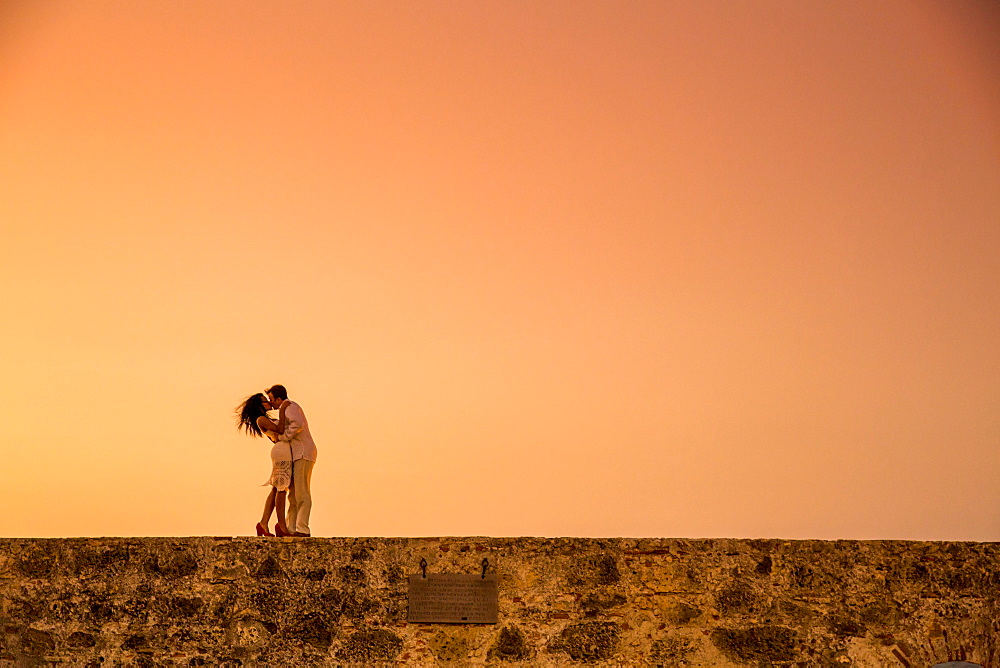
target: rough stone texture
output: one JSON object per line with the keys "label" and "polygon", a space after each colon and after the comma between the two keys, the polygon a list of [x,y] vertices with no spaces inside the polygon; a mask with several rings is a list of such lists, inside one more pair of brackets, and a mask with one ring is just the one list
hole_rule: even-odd
{"label": "rough stone texture", "polygon": [[[0,665],[34,666],[61,662],[71,665],[460,665],[869,666],[929,666],[954,659],[1000,667],[1000,544],[879,541],[473,538],[197,538],[0,539]],[[407,574],[418,572],[421,557],[435,573],[477,573],[485,556],[500,579],[498,625],[407,624]]]}

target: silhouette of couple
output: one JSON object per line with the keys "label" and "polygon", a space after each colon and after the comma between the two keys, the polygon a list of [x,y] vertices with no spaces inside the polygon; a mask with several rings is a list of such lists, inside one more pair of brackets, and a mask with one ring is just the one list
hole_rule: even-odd
{"label": "silhouette of couple", "polygon": [[[251,395],[237,409],[237,427],[254,437],[265,436],[273,443],[271,451],[272,469],[271,476],[265,484],[272,488],[265,502],[262,518],[256,527],[257,536],[289,536],[310,537],[309,519],[312,503],[310,488],[311,476],[317,453],[304,413],[298,404],[289,400],[285,386],[274,385],[262,393]],[[267,530],[273,510],[277,510],[277,522],[274,535]],[[278,410],[277,422],[268,416],[268,411]],[[287,517],[285,511],[286,494],[288,503]]]}

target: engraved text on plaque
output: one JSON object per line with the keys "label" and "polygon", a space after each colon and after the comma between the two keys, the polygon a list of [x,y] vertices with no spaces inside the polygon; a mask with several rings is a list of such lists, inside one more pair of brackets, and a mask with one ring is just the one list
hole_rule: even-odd
{"label": "engraved text on plaque", "polygon": [[414,574],[409,577],[408,622],[457,623],[480,623],[497,624],[498,586],[496,575],[452,574]]}

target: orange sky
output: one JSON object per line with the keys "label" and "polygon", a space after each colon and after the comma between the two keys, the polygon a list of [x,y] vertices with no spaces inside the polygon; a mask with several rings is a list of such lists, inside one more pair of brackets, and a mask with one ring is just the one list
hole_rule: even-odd
{"label": "orange sky", "polygon": [[12,2],[0,7],[0,199],[3,372],[0,395],[6,409],[2,536],[250,534],[265,496],[269,444],[236,433],[231,411],[248,393],[282,382],[306,410],[320,451],[314,477],[313,535],[556,535],[1000,540],[1000,11],[994,3],[889,1],[877,3],[700,2],[405,2]]}

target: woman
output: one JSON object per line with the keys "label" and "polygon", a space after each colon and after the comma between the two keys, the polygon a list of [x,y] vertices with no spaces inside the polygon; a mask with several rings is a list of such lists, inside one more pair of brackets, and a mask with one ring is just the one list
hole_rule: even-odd
{"label": "woman", "polygon": [[274,444],[271,450],[272,472],[268,481],[263,484],[271,486],[271,490],[265,502],[262,518],[256,527],[257,536],[274,536],[267,529],[273,509],[277,508],[277,519],[276,532],[278,536],[292,535],[287,529],[285,522],[285,501],[287,491],[291,483],[292,463],[290,443],[278,440],[283,420],[283,414],[276,423],[267,416],[267,411],[272,409],[266,395],[260,393],[249,396],[236,410],[237,416],[237,428],[245,430],[250,436],[257,437],[265,434]]}

